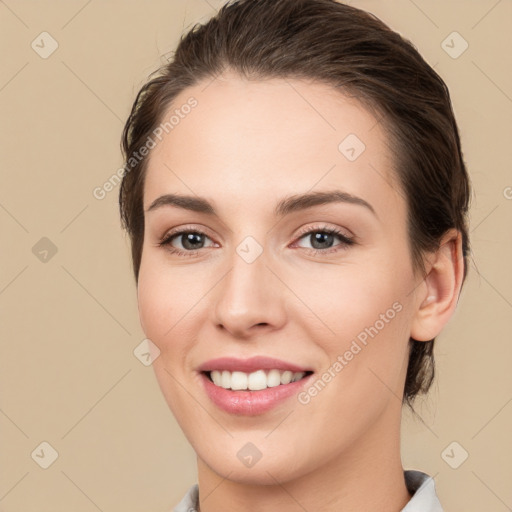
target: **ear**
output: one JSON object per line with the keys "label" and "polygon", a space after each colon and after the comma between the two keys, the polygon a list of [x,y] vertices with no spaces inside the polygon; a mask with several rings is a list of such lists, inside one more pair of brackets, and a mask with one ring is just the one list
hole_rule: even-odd
{"label": "ear", "polygon": [[463,281],[464,267],[464,261],[462,251],[462,236],[458,230],[450,229],[441,239],[439,249],[428,256],[427,275],[415,293],[416,299],[415,312],[411,327],[411,337],[419,341],[428,341],[436,337],[442,330],[452,315],[456,307]]}

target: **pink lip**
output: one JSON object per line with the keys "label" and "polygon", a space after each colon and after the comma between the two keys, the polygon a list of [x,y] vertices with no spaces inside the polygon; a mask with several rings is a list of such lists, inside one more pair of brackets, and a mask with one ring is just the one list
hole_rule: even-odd
{"label": "pink lip", "polygon": [[265,413],[299,392],[310,380],[314,374],[309,375],[298,381],[287,384],[256,391],[235,391],[217,386],[211,381],[205,373],[200,373],[200,377],[206,393],[213,403],[223,410],[231,414],[251,416]]}
{"label": "pink lip", "polygon": [[294,372],[299,372],[314,371],[310,368],[304,368],[292,363],[269,357],[261,356],[256,356],[248,359],[240,359],[228,357],[224,357],[210,360],[202,364],[198,367],[198,371],[205,372],[215,370],[240,371],[248,373],[261,369],[267,370],[276,369],[283,371],[288,370]]}

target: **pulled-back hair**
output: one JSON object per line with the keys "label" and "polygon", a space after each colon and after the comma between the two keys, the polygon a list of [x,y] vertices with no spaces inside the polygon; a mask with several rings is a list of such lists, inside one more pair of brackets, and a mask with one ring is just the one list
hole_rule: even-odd
{"label": "pulled-back hair", "polygon": [[[409,243],[414,269],[425,275],[424,254],[438,248],[442,235],[452,227],[461,232],[465,280],[469,247],[467,217],[470,195],[470,185],[461,151],[459,135],[447,87],[441,78],[425,61],[412,44],[371,14],[333,0],[230,0],[205,25],[196,24],[182,37],[171,61],[160,68],[138,93],[123,131],[122,148],[126,162],[142,147],[158,126],[178,94],[201,81],[217,77],[229,69],[248,79],[294,78],[318,81],[356,98],[379,118],[388,136],[394,155],[394,170],[407,204]],[[119,200],[122,223],[130,237],[135,278],[138,282],[144,234],[143,190],[147,156],[126,170],[120,187]],[[434,378],[433,341],[416,341],[412,337],[403,400],[410,408],[416,395],[427,392]]]}

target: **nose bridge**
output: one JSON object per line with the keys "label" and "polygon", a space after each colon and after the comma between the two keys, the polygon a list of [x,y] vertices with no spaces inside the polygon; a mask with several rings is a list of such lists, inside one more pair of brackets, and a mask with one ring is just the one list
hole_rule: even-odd
{"label": "nose bridge", "polygon": [[243,336],[254,326],[261,324],[274,327],[278,327],[284,320],[284,301],[282,286],[267,266],[271,264],[269,254],[253,237],[247,237],[233,249],[229,257],[230,270],[220,282],[215,298],[215,322],[236,335]]}

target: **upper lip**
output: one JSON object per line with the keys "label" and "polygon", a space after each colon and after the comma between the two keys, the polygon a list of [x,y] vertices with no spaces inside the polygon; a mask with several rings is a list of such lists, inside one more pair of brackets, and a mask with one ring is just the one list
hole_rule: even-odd
{"label": "upper lip", "polygon": [[262,356],[256,356],[246,359],[240,359],[229,357],[223,357],[210,360],[203,363],[198,367],[198,371],[205,372],[216,370],[239,371],[248,373],[262,369],[267,370],[276,369],[284,371],[288,370],[294,372],[303,372],[312,371],[311,369],[302,367],[296,364],[270,357]]}

